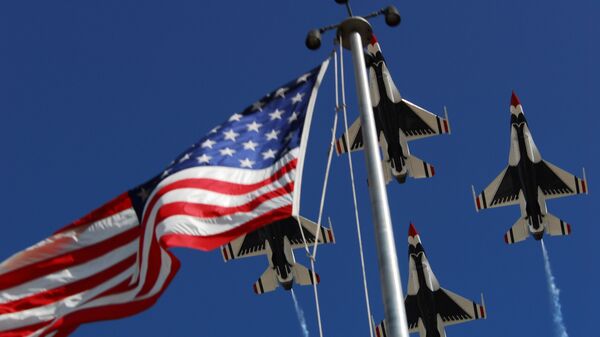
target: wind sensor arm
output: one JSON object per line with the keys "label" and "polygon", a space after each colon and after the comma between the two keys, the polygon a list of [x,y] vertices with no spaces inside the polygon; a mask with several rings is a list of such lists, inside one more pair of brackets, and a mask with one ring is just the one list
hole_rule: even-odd
{"label": "wind sensor arm", "polygon": [[[381,15],[385,15],[385,20],[388,25],[392,27],[397,26],[401,21],[401,17],[398,10],[395,6],[391,5],[391,6],[386,7],[362,17],[363,19],[367,19],[375,17]],[[321,35],[327,31],[339,28],[340,24],[335,24],[322,27],[317,29],[313,29],[308,32],[305,42],[307,48],[311,50],[316,50],[320,48],[321,44]],[[352,11],[349,4],[349,0],[335,0],[339,4],[345,4],[349,15],[349,17],[353,17]]]}

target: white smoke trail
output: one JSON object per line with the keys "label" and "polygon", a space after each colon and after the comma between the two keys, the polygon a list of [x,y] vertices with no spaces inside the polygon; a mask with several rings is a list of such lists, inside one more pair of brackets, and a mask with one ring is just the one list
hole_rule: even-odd
{"label": "white smoke trail", "polygon": [[541,240],[542,247],[544,259],[545,269],[547,280],[549,293],[550,293],[552,304],[552,308],[553,320],[555,325],[556,331],[556,335],[559,337],[568,337],[565,324],[564,325],[563,317],[559,295],[560,295],[560,291],[556,285],[555,280],[553,276],[548,253],[543,240]]}
{"label": "white smoke trail", "polygon": [[309,333],[307,325],[305,318],[304,313],[298,302],[295,294],[293,289],[291,289],[291,292],[294,303],[295,308],[298,320],[302,329],[303,335],[305,337],[309,337]]}

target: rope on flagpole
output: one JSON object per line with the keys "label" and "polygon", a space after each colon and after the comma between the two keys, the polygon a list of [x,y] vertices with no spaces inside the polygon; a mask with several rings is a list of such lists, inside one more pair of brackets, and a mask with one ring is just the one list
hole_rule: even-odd
{"label": "rope on flagpole", "polygon": [[[341,106],[343,113],[345,132],[345,141],[348,146],[348,162],[350,173],[351,183],[355,214],[356,229],[357,233],[360,255],[365,300],[367,309],[367,315],[369,326],[370,337],[373,337],[374,328],[373,325],[370,305],[368,287],[366,276],[366,272],[363,249],[361,230],[358,208],[354,174],[351,153],[348,131],[347,110],[346,106],[344,78],[343,49],[340,36],[339,46],[340,50],[340,63],[342,104]],[[336,96],[337,98],[337,91]]]}
{"label": "rope on flagpole", "polygon": [[[338,112],[337,105],[337,96],[338,92],[337,88],[338,84],[337,65],[337,53],[333,49],[332,56],[334,59],[336,98],[336,107],[332,130],[332,138],[329,150],[325,176],[322,191],[319,211],[317,223],[318,227],[316,231],[313,247],[312,255],[299,218],[297,220],[299,228],[304,244],[307,256],[310,261],[312,277],[313,280],[317,280],[316,270],[315,266],[317,249],[319,242],[320,230],[328,181],[332,158],[333,148],[334,144],[338,118],[337,113]],[[313,287],[319,332],[319,336],[323,337],[323,333],[319,299],[318,295],[317,282],[313,282]],[[330,229],[331,227],[331,221],[330,223]]]}

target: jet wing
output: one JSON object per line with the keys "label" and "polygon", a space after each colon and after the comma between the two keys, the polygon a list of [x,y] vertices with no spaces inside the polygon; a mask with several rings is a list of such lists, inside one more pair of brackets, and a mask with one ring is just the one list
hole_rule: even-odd
{"label": "jet wing", "polygon": [[319,226],[315,223],[299,215],[299,218],[304,236],[303,238],[302,234],[298,225],[290,225],[285,227],[285,233],[293,249],[305,247],[304,238],[305,238],[309,245],[314,244],[317,233],[320,230],[318,244],[329,243],[334,243],[335,239],[334,234],[332,229]]}
{"label": "jet wing", "polygon": [[419,329],[419,309],[417,303],[417,295],[408,295],[405,299],[405,310],[407,318],[407,322],[409,333],[417,332]]}
{"label": "jet wing", "polygon": [[436,304],[436,308],[442,319],[445,326],[456,324],[472,320],[482,319],[486,318],[486,312],[484,306],[460,296],[450,291],[440,287],[438,291],[434,292],[434,299]]}
{"label": "jet wing", "polygon": [[586,179],[581,179],[569,173],[546,161],[541,161],[535,165],[537,182],[542,191],[547,199],[551,199],[584,193],[588,193]]}
{"label": "jet wing", "polygon": [[[346,139],[346,132],[341,137],[337,139],[336,144],[336,153],[339,155],[351,151],[357,151],[362,149],[364,145],[363,141],[360,118],[357,118],[354,122],[349,128],[347,134],[348,137]],[[350,146],[347,145],[350,144]]]}
{"label": "jet wing", "polygon": [[398,112],[404,116],[399,119],[401,129],[406,136],[408,141],[437,135],[450,133],[450,128],[448,118],[442,118],[402,98],[402,101],[397,105],[400,108]]}
{"label": "jet wing", "polygon": [[241,236],[227,244],[221,246],[221,251],[225,262],[229,261],[229,260],[247,257],[256,256],[267,254],[265,238],[260,235],[260,231],[255,231]]}
{"label": "jet wing", "polygon": [[474,196],[475,200],[475,204],[477,211],[483,209],[503,206],[514,205],[518,203],[521,186],[518,176],[517,168],[513,166],[507,166],[492,182],[482,193],[477,196]]}

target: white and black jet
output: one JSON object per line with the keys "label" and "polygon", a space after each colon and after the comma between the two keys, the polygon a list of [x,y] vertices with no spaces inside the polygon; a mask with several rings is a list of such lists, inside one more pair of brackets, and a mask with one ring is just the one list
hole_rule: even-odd
{"label": "white and black jet", "polygon": [[511,130],[509,160],[508,166],[502,171],[482,193],[476,196],[473,187],[473,194],[476,210],[520,204],[521,216],[504,236],[505,243],[511,244],[525,240],[531,234],[537,240],[541,240],[544,234],[565,236],[571,234],[571,225],[547,212],[546,200],[579,194],[588,193],[584,170],[583,180],[542,159],[541,155],[534,142],[519,99],[513,91],[510,109],[511,114],[510,129]]}
{"label": "white and black jet", "polygon": [[[486,318],[486,310],[483,304],[483,295],[482,304],[478,304],[441,287],[431,268],[423,247],[418,233],[412,223],[409,229],[408,241],[409,245],[409,271],[407,291],[405,302],[405,308],[409,333],[419,332],[420,337],[445,337],[445,326]],[[387,333],[384,320],[375,329],[375,336],[380,337],[387,337]]]}
{"label": "white and black jet", "polygon": [[[402,98],[389,72],[378,42],[374,36],[367,47],[367,52],[365,56],[368,70],[370,90],[379,142],[383,152],[383,164],[384,175],[387,183],[394,178],[400,183],[405,182],[407,175],[413,178],[425,178],[432,177],[435,173],[433,166],[412,155],[409,150],[408,142],[417,139],[443,134],[450,134],[450,128],[448,118],[442,118]],[[364,147],[360,117],[348,129],[347,139],[345,134],[336,141],[336,151],[338,155],[345,152],[360,150]]]}
{"label": "white and black jet", "polygon": [[286,290],[290,290],[294,282],[300,285],[309,285],[319,282],[319,277],[315,272],[316,280],[313,279],[313,272],[302,265],[295,262],[293,249],[305,247],[304,238],[308,244],[314,244],[317,232],[320,231],[318,240],[319,244],[335,242],[334,235],[332,229],[323,227],[303,217],[299,217],[302,233],[296,218],[291,217],[275,222],[250,233],[243,235],[220,248],[225,261],[242,258],[261,255],[267,255],[269,265],[267,269],[253,285],[253,289],[256,294],[261,294],[273,291],[280,285]]}

